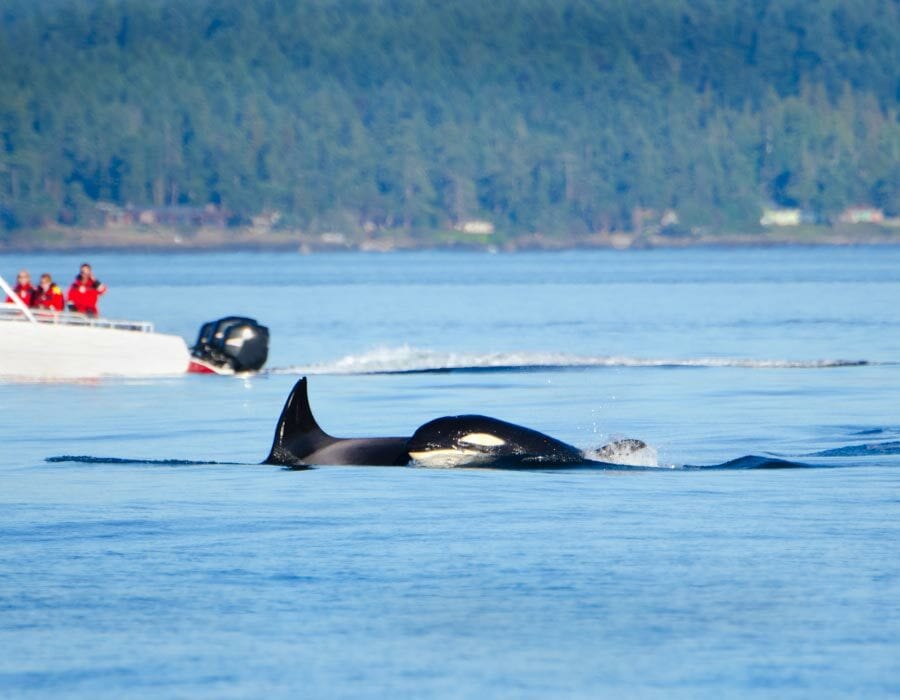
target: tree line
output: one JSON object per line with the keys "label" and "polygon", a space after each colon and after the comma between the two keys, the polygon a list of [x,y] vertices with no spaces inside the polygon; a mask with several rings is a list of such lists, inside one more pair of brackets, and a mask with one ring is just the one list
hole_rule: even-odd
{"label": "tree line", "polygon": [[282,225],[312,231],[399,230],[422,237],[472,219],[490,219],[502,232],[559,235],[632,228],[637,209],[674,210],[683,225],[747,230],[757,223],[762,205],[801,206],[827,215],[860,203],[900,215],[900,0],[882,0],[466,0],[444,3],[414,0],[5,0],[0,7],[0,230],[60,224],[87,225],[97,216],[97,204],[156,206],[212,204],[241,216],[277,210]]}

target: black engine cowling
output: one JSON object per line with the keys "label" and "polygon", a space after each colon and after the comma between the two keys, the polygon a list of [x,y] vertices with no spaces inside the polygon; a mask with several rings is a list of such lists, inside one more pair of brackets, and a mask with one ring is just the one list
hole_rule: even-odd
{"label": "black engine cowling", "polygon": [[261,369],[267,360],[269,337],[268,328],[259,324],[255,319],[244,317],[230,316],[206,323],[201,327],[196,344],[191,350],[192,356],[218,367],[230,368],[236,372],[255,371]]}

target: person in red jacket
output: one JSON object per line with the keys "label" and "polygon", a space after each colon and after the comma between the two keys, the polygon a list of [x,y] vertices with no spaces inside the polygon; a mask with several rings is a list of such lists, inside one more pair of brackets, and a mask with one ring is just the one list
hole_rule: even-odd
{"label": "person in red jacket", "polygon": [[[18,274],[17,283],[14,289],[15,294],[19,297],[26,306],[32,306],[35,289],[32,285],[30,275],[26,269],[22,269]],[[10,303],[14,300],[7,295],[6,302]]]}
{"label": "person in red jacket", "polygon": [[70,310],[92,316],[98,315],[97,303],[100,296],[107,291],[107,287],[94,277],[91,266],[84,262],[80,268],[80,272],[68,290],[67,297]]}
{"label": "person in red jacket", "polygon": [[64,297],[60,287],[53,282],[52,278],[47,272],[41,275],[40,282],[34,292],[32,304],[35,308],[43,310],[49,310],[58,312],[63,311],[65,304]]}

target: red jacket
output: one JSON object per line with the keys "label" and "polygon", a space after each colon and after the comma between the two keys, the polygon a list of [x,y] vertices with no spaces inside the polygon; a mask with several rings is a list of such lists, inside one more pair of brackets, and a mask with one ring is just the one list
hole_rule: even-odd
{"label": "red jacket", "polygon": [[73,311],[90,315],[98,315],[97,304],[99,297],[107,291],[107,287],[98,280],[94,279],[83,281],[79,275],[69,288],[67,296],[70,308]]}
{"label": "red jacket", "polygon": [[[14,291],[26,306],[32,306],[33,301],[33,297],[36,291],[34,287],[30,285],[25,286],[18,284],[14,287]],[[10,303],[14,300],[7,295],[6,302]]]}
{"label": "red jacket", "polygon": [[35,308],[58,311],[62,311],[65,305],[63,293],[58,285],[53,282],[46,291],[40,285],[35,289],[32,303]]}

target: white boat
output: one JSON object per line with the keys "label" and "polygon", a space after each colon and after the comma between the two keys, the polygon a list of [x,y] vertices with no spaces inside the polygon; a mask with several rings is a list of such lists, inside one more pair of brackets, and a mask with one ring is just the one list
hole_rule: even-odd
{"label": "white boat", "polygon": [[185,341],[179,336],[156,333],[151,323],[97,319],[70,313],[30,313],[27,317],[14,304],[4,304],[0,314],[0,377],[28,379],[72,379],[111,376],[166,376],[183,374],[188,370],[190,355]]}
{"label": "white boat", "polygon": [[185,341],[179,336],[156,333],[151,323],[102,319],[81,314],[29,309],[0,276],[0,289],[14,301],[0,305],[0,378],[40,380],[97,378],[107,376],[124,376],[131,377],[179,375],[188,371],[190,355]]}
{"label": "white boat", "polygon": [[[240,356],[245,336],[259,346],[263,343],[255,335],[257,328],[248,329],[244,323],[235,331],[239,337],[220,337],[212,341],[229,346],[213,358],[195,347],[193,358],[184,339],[179,336],[157,333],[152,323],[141,321],[113,320],[74,313],[31,309],[17,296],[4,279],[0,276],[0,290],[12,299],[12,303],[0,303],[0,379],[25,380],[65,380],[110,377],[157,377],[182,375],[188,372],[235,374],[235,360],[225,355]],[[259,363],[247,369],[258,369],[266,359],[269,332],[263,327],[257,327],[265,332],[265,348],[255,347],[254,360]],[[214,321],[203,328],[216,327]],[[225,334],[231,329],[224,324]]]}

